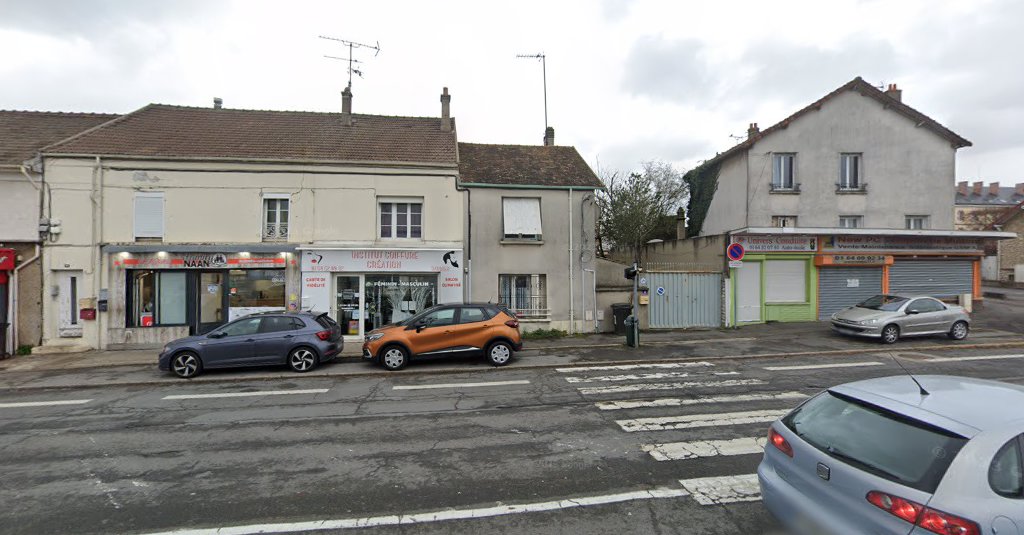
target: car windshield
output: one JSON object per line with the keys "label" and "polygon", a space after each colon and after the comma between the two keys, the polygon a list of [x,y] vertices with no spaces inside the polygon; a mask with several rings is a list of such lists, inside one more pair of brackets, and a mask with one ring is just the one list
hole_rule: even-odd
{"label": "car windshield", "polygon": [[882,478],[932,494],[967,439],[951,432],[833,392],[827,392],[812,399],[783,419],[783,424],[809,444],[831,456]]}
{"label": "car windshield", "polygon": [[906,298],[888,295],[877,295],[855,305],[856,307],[861,308],[884,311],[897,311],[903,304],[907,302]]}
{"label": "car windshield", "polygon": [[435,310],[441,307],[441,305],[435,305],[435,306],[428,308],[417,314],[408,318],[393,323],[393,325],[400,326],[412,325],[417,321],[422,318],[429,314]]}

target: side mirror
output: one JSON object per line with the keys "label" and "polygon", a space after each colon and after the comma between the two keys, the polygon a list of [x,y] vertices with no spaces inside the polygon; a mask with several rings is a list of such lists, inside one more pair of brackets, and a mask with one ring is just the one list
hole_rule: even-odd
{"label": "side mirror", "polygon": [[221,338],[225,336],[225,333],[216,331],[207,335],[208,338],[212,338],[217,339]]}
{"label": "side mirror", "polygon": [[919,313],[919,311],[912,309],[907,309],[905,312],[906,315],[915,315]]}

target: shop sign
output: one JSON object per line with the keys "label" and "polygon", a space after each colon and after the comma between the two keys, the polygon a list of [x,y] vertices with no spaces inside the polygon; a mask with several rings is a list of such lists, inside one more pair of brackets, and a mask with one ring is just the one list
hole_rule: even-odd
{"label": "shop sign", "polygon": [[210,253],[168,253],[162,254],[131,255],[123,257],[119,254],[114,255],[113,265],[118,268],[135,269],[228,269],[277,268],[286,268],[286,259],[277,254],[252,255],[246,256],[238,254]]}
{"label": "shop sign", "polygon": [[817,240],[816,236],[798,235],[734,235],[731,243],[741,245],[744,252],[752,253],[763,252],[813,252],[817,250]]}
{"label": "shop sign", "polygon": [[436,249],[406,250],[371,249],[352,249],[350,250],[307,250],[302,253],[301,266],[302,272],[345,272],[368,273],[379,272],[388,273],[405,272],[428,273],[458,273],[458,280],[461,287],[462,250]]}
{"label": "shop sign", "polygon": [[855,255],[839,254],[837,255],[832,255],[832,263],[836,265],[881,265],[886,264],[887,259],[885,255]]}
{"label": "shop sign", "polygon": [[0,249],[0,271],[10,271],[15,269],[16,252],[12,249]]}
{"label": "shop sign", "polygon": [[976,252],[981,249],[979,240],[972,238],[964,238],[948,236],[886,236],[864,235],[837,235],[824,238],[823,249],[827,251],[927,251],[952,252]]}

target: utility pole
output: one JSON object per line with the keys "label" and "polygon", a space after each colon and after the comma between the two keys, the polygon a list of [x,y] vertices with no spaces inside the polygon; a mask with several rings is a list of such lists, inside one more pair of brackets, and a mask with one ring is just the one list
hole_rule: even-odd
{"label": "utility pole", "polygon": [[545,132],[548,127],[548,114],[547,105],[546,82],[546,56],[543,52],[535,54],[518,54],[516,58],[539,59],[542,65],[544,104],[544,112]]}

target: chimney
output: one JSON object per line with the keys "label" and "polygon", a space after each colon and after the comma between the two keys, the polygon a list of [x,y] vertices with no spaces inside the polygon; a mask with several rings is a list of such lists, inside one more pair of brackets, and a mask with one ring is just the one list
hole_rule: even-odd
{"label": "chimney", "polygon": [[352,99],[353,95],[350,86],[347,86],[342,92],[342,121],[347,126],[352,126]]}
{"label": "chimney", "polygon": [[989,195],[991,196],[998,197],[1000,193],[1000,182],[994,182],[989,184]]}
{"label": "chimney", "polygon": [[897,101],[902,102],[902,90],[898,88],[896,84],[890,84],[885,92],[885,94]]}
{"label": "chimney", "polygon": [[681,207],[677,210],[676,221],[676,236],[677,240],[683,240],[687,238],[686,223],[685,210]]}
{"label": "chimney", "polygon": [[961,181],[957,183],[957,194],[966,197],[968,194],[968,183],[965,181]]}
{"label": "chimney", "polygon": [[748,127],[747,134],[747,138],[748,140],[760,133],[759,128],[757,123],[750,123]]}
{"label": "chimney", "polygon": [[216,109],[222,109],[223,106],[223,102],[222,98],[218,97],[214,97],[213,102],[213,108]]}
{"label": "chimney", "polygon": [[444,87],[440,98],[441,104],[441,132],[448,132],[452,131],[452,124],[450,114],[450,105],[451,97],[448,92],[448,88]]}
{"label": "chimney", "polygon": [[973,195],[979,196],[982,195],[983,183],[984,182],[977,181],[979,182],[974,182],[972,185],[972,191]]}
{"label": "chimney", "polygon": [[544,146],[555,146],[555,133],[553,127],[546,127],[545,131],[544,140]]}
{"label": "chimney", "polygon": [[1019,183],[1015,185],[1015,195],[1022,196],[1024,196],[1024,183]]}

